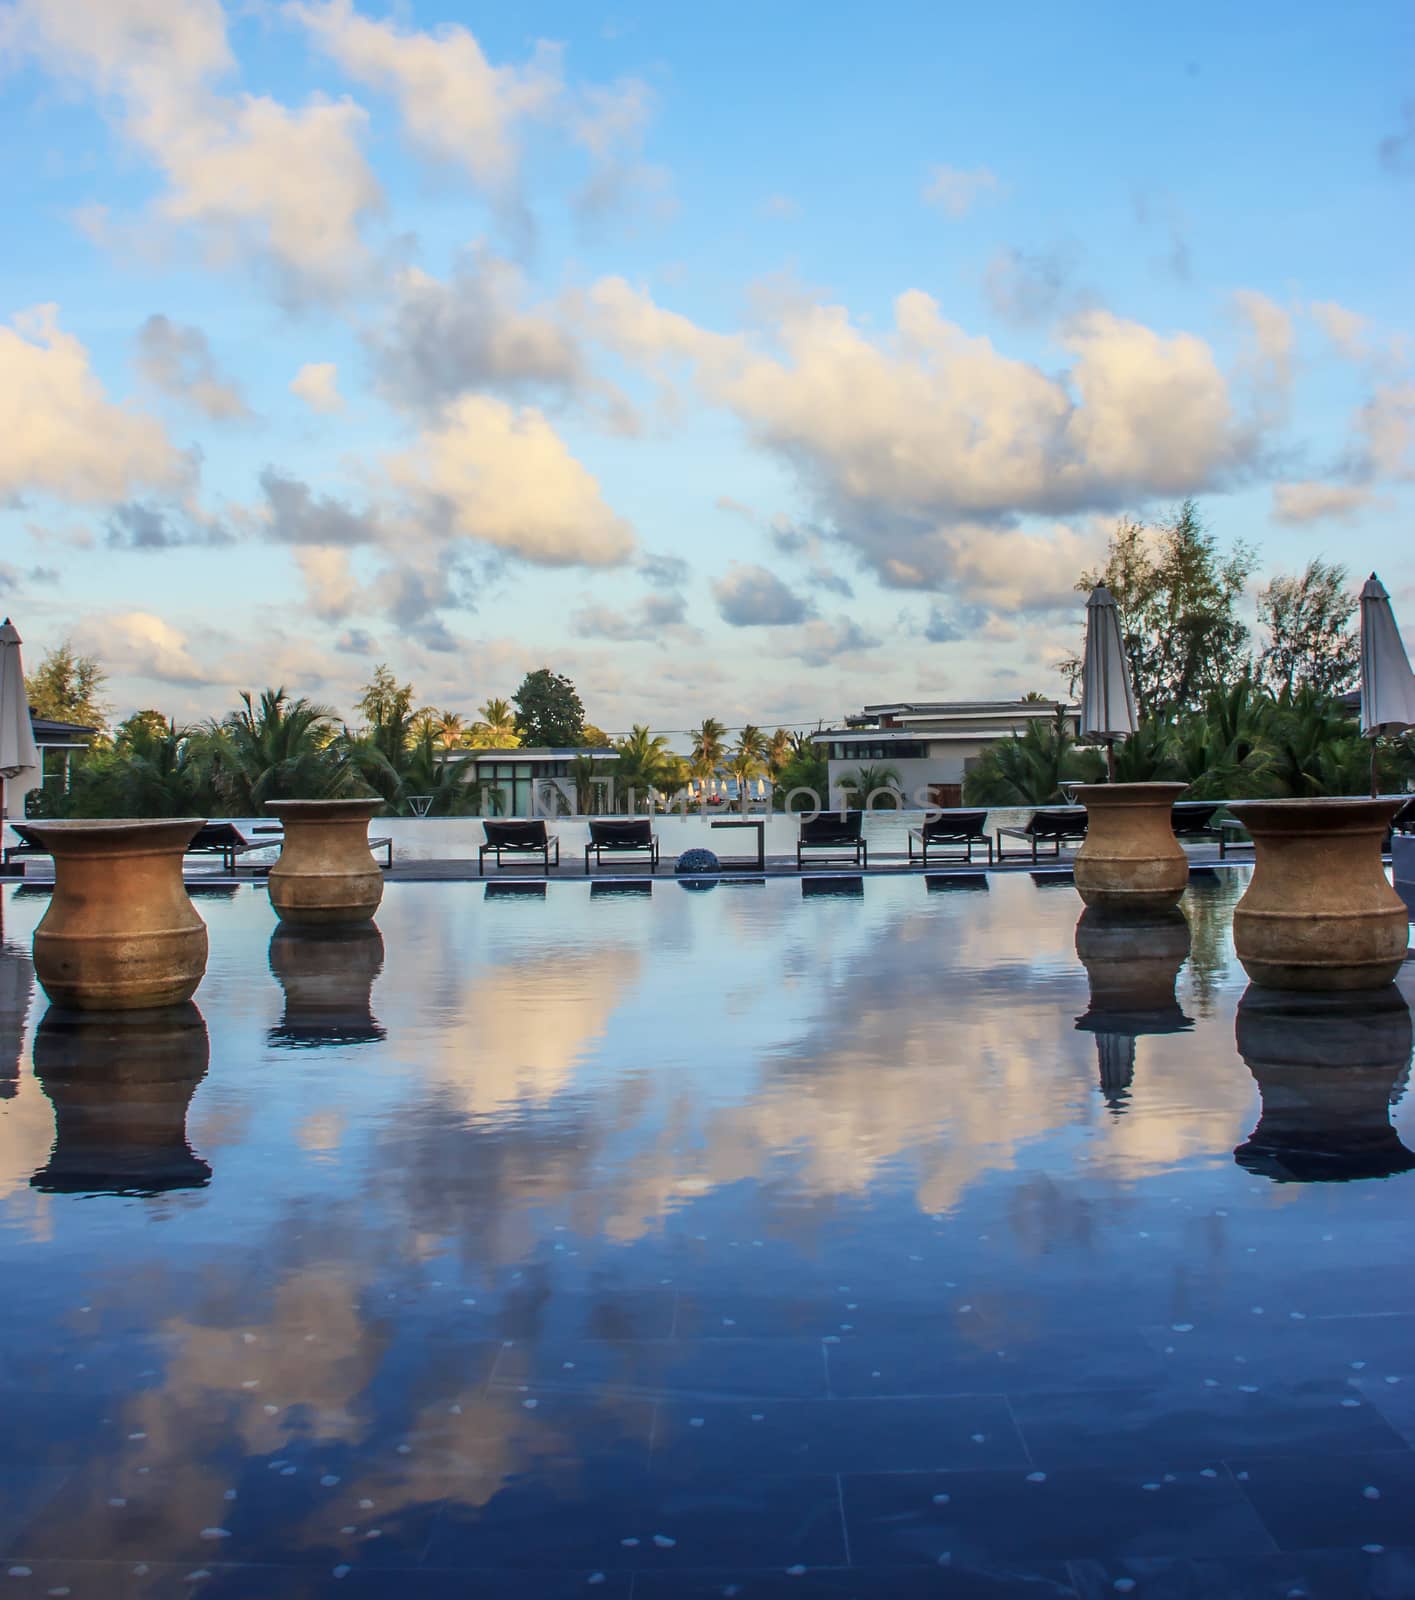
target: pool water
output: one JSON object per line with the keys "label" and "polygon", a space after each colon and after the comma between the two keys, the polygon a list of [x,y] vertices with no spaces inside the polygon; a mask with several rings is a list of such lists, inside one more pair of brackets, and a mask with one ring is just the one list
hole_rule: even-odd
{"label": "pool water", "polygon": [[118,1023],[48,1013],[27,961],[44,894],[6,890],[0,992],[0,1593],[111,1596],[832,1596],[1415,1596],[1415,1119],[1406,1100],[1415,962],[1391,991],[1342,1008],[1248,993],[1229,938],[1245,868],[1195,875],[1179,920],[1125,933],[1087,922],[1065,876],[742,879],[691,893],[678,883],[389,884],[375,930],[342,939],[279,932],[262,888],[202,892],[212,960],[193,1007]]}

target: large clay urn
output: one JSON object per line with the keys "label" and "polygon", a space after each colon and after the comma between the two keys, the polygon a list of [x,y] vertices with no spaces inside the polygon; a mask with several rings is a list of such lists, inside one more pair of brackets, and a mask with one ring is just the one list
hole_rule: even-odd
{"label": "large clay urn", "polygon": [[1181,1008],[1176,995],[1176,980],[1190,949],[1190,926],[1177,907],[1143,917],[1128,913],[1118,917],[1089,907],[1077,922],[1075,948],[1087,972],[1090,994],[1088,1010],[1076,1019],[1075,1028],[1095,1034],[1100,1085],[1108,1107],[1117,1112],[1125,1108],[1133,1078],[1138,1037],[1187,1031],[1193,1023]]}
{"label": "large clay urn", "polygon": [[1324,799],[1239,802],[1229,808],[1254,838],[1254,874],[1233,915],[1235,950],[1250,979],[1266,988],[1301,990],[1359,990],[1379,988],[1391,982],[1399,970],[1408,946],[1408,912],[1385,877],[1380,846],[1401,799]]}
{"label": "large clay urn", "polygon": [[55,884],[50,904],[34,935],[34,972],[52,1002],[72,1009],[135,1010],[190,1001],[205,971],[208,951],[207,930],[182,882],[183,853],[204,822],[200,819],[47,821],[26,824],[33,838],[54,856]]}
{"label": "large clay urn", "polygon": [[1087,835],[1074,860],[1075,887],[1086,905],[1114,913],[1142,915],[1175,907],[1188,884],[1189,861],[1173,832],[1171,814],[1173,803],[1188,786],[1174,783],[1076,785],[1076,800],[1087,809]]}
{"label": "large clay urn", "polygon": [[307,928],[281,923],[272,936],[268,953],[270,968],[284,991],[285,1005],[280,1023],[270,1030],[270,1042],[278,1047],[293,1048],[381,1041],[386,1033],[372,1012],[371,989],[383,966],[384,949],[381,933],[372,921],[331,928]]}
{"label": "large clay urn", "polygon": [[265,808],[284,823],[284,839],[280,857],[268,875],[270,900],[282,920],[293,924],[322,926],[368,921],[378,908],[383,892],[383,875],[368,845],[368,823],[384,803],[379,798],[361,799],[269,801]]}
{"label": "large clay urn", "polygon": [[35,1075],[54,1108],[57,1132],[50,1160],[30,1179],[33,1187],[52,1192],[146,1194],[205,1186],[211,1175],[210,1166],[191,1151],[185,1124],[191,1099],[208,1066],[209,1040],[199,1008],[189,1002],[156,1010],[81,1014],[52,1006],[36,1028],[33,1049]]}
{"label": "large clay urn", "polygon": [[1238,1048],[1258,1084],[1262,1102],[1261,1117],[1250,1138],[1233,1152],[1239,1165],[1277,1181],[1333,1181],[1390,1176],[1415,1169],[1415,1158],[1390,1123],[1390,1106],[1404,1088],[1412,1055],[1412,1023],[1409,1008],[1394,983],[1356,996],[1338,993],[1292,995],[1250,986],[1238,1004],[1235,1029]]}

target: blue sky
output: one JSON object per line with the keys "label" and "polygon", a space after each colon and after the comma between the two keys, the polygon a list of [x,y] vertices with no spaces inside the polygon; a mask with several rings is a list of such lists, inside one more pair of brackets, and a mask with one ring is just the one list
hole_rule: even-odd
{"label": "blue sky", "polygon": [[66,634],[107,661],[118,714],[144,704],[195,717],[278,681],[346,709],[375,664],[386,659],[429,701],[468,713],[542,662],[571,673],[599,725],[815,721],[878,699],[1053,692],[1081,617],[1071,586],[1122,514],[1153,518],[1193,493],[1218,537],[1259,546],[1262,580],[1322,554],[1383,576],[1408,627],[1415,616],[1415,559],[1409,554],[1415,427],[1410,271],[1415,163],[1415,15],[1406,7],[1088,8],[776,7],[399,6],[158,0],[23,0],[0,8],[0,587],[33,659]]}

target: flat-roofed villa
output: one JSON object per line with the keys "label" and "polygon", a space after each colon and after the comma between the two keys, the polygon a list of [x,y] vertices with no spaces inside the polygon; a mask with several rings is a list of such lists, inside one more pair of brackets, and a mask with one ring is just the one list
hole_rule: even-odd
{"label": "flat-roofed villa", "polygon": [[[1033,722],[1050,722],[1058,713],[1057,701],[958,702],[897,702],[865,706],[858,715],[846,717],[844,727],[822,730],[813,735],[813,742],[826,748],[831,807],[844,804],[839,782],[864,766],[887,766],[895,770],[905,795],[936,806],[961,806],[963,781],[991,745],[1020,734]],[[1061,706],[1074,735],[1079,729],[1079,707]]]}

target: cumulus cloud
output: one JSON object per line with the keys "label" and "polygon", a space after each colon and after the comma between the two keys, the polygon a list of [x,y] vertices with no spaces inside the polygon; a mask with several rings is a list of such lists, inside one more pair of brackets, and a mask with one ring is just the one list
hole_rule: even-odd
{"label": "cumulus cloud", "polygon": [[1371,354],[1367,339],[1370,324],[1367,318],[1335,302],[1313,302],[1308,306],[1308,311],[1339,355],[1352,362],[1363,362]]}
{"label": "cumulus cloud", "polygon": [[982,167],[969,171],[946,165],[936,165],[930,171],[924,185],[923,196],[925,203],[939,207],[955,220],[966,216],[981,196],[998,191],[1000,181],[990,169]]}
{"label": "cumulus cloud", "polygon": [[812,667],[826,667],[846,656],[852,656],[877,648],[882,642],[880,638],[869,633],[851,618],[841,617],[833,621],[819,619],[808,621],[784,652]]}
{"label": "cumulus cloud", "polygon": [[1358,483],[1380,479],[1408,481],[1415,477],[1415,382],[1377,384],[1355,415],[1346,466],[1348,475]]}
{"label": "cumulus cloud", "polygon": [[205,334],[198,327],[176,323],[161,314],[150,315],[140,328],[137,337],[137,359],[140,372],[155,388],[189,405],[211,421],[242,419],[250,414],[239,384],[221,375]]}
{"label": "cumulus cloud", "polygon": [[482,251],[463,261],[446,281],[413,268],[396,281],[394,303],[385,324],[370,336],[369,343],[379,384],[390,398],[408,409],[434,409],[465,391],[479,387],[507,393],[563,396],[588,379],[579,344],[549,309],[524,308],[525,286],[522,275],[513,264]]}
{"label": "cumulus cloud", "polygon": [[338,389],[336,363],[307,363],[301,366],[289,385],[289,390],[317,413],[332,413],[344,409],[344,401]]}
{"label": "cumulus cloud", "polygon": [[1325,520],[1350,521],[1375,498],[1372,490],[1358,486],[1317,481],[1304,481],[1275,484],[1272,493],[1272,515],[1275,521],[1287,524],[1298,525]]}
{"label": "cumulus cloud", "polygon": [[111,402],[92,370],[84,344],[59,327],[58,307],[49,303],[17,314],[11,326],[0,325],[0,437],[0,501],[34,491],[76,504],[118,501],[141,489],[177,488],[192,475],[191,461],[176,450],[159,422],[129,407]]}
{"label": "cumulus cloud", "polygon": [[509,185],[518,167],[520,124],[548,113],[562,94],[560,52],[555,46],[541,42],[522,65],[493,66],[470,29],[447,23],[433,33],[402,29],[392,21],[377,21],[361,16],[347,0],[329,0],[325,3],[288,5],[286,12],[305,27],[313,43],[357,81],[394,97],[411,141],[428,156],[463,169],[475,182],[493,190]]}
{"label": "cumulus cloud", "polygon": [[570,452],[542,413],[534,407],[517,408],[488,395],[467,395],[454,402],[405,451],[391,456],[386,463],[390,479],[434,520],[443,524],[450,538],[475,540],[531,563],[548,566],[613,566],[625,563],[636,553],[633,529],[604,502],[598,482]]}
{"label": "cumulus cloud", "polygon": [[129,501],[114,506],[105,520],[106,542],[111,548],[156,551],[194,545],[217,546],[232,543],[231,534],[221,523],[187,506],[179,504],[158,504]]}
{"label": "cumulus cloud", "polygon": [[385,534],[376,509],[356,510],[337,497],[317,494],[306,482],[268,465],[259,475],[259,483],[265,498],[264,518],[266,535],[277,542],[297,545],[346,547],[380,542]]}
{"label": "cumulus cloud", "polygon": [[810,614],[810,607],[778,577],[768,570],[756,565],[733,563],[728,572],[713,584],[713,592],[721,618],[734,627],[787,625],[803,622]]}
{"label": "cumulus cloud", "polygon": [[20,0],[11,16],[14,39],[52,72],[80,83],[117,106],[122,130],[164,176],[165,186],[154,202],[149,221],[193,233],[208,260],[256,259],[274,270],[283,294],[294,300],[344,290],[368,265],[361,227],[381,207],[381,191],[361,151],[367,115],[352,102],[313,97],[304,107],[289,107],[267,96],[221,94],[213,85],[234,68],[220,0],[66,0]]}
{"label": "cumulus cloud", "polygon": [[1263,293],[1251,290],[1237,290],[1232,297],[1234,307],[1247,326],[1247,345],[1243,358],[1255,381],[1274,390],[1285,391],[1291,386],[1293,358],[1296,346],[1295,328],[1291,314]]}
{"label": "cumulus cloud", "polygon": [[199,663],[190,650],[188,636],[172,624],[151,613],[135,610],[108,615],[75,629],[78,638],[101,650],[105,664],[111,671],[171,684],[190,686],[212,681],[211,673]]}
{"label": "cumulus cloud", "polygon": [[1057,247],[1049,251],[1029,252],[1010,247],[996,251],[984,271],[983,289],[994,312],[1005,321],[1021,326],[1050,323],[1064,312],[1074,310],[1083,298],[1074,285],[1075,251],[1067,247]]}
{"label": "cumulus cloud", "polygon": [[348,549],[340,547],[314,545],[297,548],[294,555],[304,583],[306,603],[311,613],[323,621],[341,621],[362,607],[365,600],[363,587],[353,574]]}
{"label": "cumulus cloud", "polygon": [[660,553],[645,552],[640,558],[638,569],[651,584],[664,589],[677,588],[686,582],[691,572],[690,564],[682,558]]}
{"label": "cumulus cloud", "polygon": [[685,623],[687,602],[678,593],[644,595],[635,605],[623,610],[602,606],[587,607],[570,614],[570,630],[578,637],[626,642],[645,640],[656,641],[662,638],[666,630]]}

